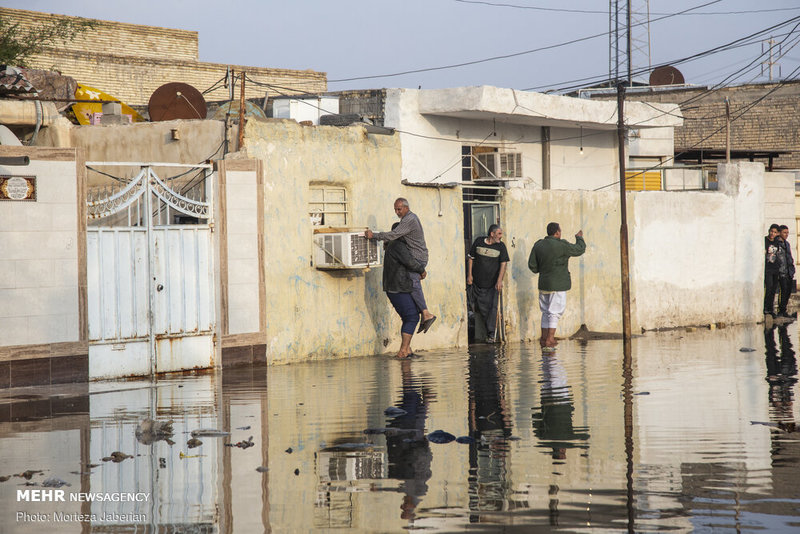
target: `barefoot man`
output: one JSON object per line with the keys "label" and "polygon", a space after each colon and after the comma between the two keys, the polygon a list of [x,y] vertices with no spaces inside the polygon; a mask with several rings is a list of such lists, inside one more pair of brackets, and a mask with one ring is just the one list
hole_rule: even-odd
{"label": "barefoot man", "polygon": [[[388,232],[373,232],[368,229],[364,232],[367,239],[376,239],[382,241],[392,241],[402,237],[405,241],[412,256],[425,267],[428,262],[428,251],[421,223],[417,215],[410,211],[409,202],[404,198],[397,198],[394,203],[394,211],[400,219],[399,225],[394,229]],[[411,295],[422,316],[418,332],[426,333],[437,318],[428,310],[420,281],[420,274],[415,272],[408,272],[413,284]]]}
{"label": "barefoot man", "polygon": [[561,238],[561,229],[558,223],[552,222],[547,225],[547,236],[534,244],[529,257],[528,265],[531,272],[539,274],[538,286],[539,292],[539,303],[542,314],[540,346],[544,349],[553,350],[557,344],[555,337],[558,321],[566,308],[566,293],[571,287],[571,279],[568,267],[568,261],[570,257],[579,256],[585,252],[586,246],[581,229],[575,236],[577,242],[573,244]]}

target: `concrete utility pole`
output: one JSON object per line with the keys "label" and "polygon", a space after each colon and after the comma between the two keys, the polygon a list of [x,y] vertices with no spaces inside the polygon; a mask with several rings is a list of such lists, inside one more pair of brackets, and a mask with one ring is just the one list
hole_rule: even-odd
{"label": "concrete utility pole", "polygon": [[730,163],[730,121],[730,102],[728,97],[725,97],[726,123],[726,163]]}
{"label": "concrete utility pole", "polygon": [[620,177],[619,181],[620,195],[620,215],[621,219],[620,232],[621,287],[622,299],[622,310],[623,336],[626,340],[631,338],[630,297],[629,262],[627,217],[626,194],[626,171],[624,115],[623,111],[625,86],[621,83],[617,83],[618,124],[617,128],[618,140],[619,166]]}
{"label": "concrete utility pole", "polygon": [[245,71],[242,71],[240,75],[241,81],[240,96],[239,119],[238,142],[237,150],[241,150],[243,148],[244,140],[245,112]]}

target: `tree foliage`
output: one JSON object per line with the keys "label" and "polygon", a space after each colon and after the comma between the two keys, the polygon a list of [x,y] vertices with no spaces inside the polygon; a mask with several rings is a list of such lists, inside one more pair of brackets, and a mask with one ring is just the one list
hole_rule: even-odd
{"label": "tree foliage", "polygon": [[0,14],[0,65],[21,66],[26,66],[27,62],[32,56],[41,52],[46,48],[72,41],[79,35],[96,27],[97,22],[90,19],[58,19],[41,23],[31,27],[24,27],[19,23],[14,23]]}

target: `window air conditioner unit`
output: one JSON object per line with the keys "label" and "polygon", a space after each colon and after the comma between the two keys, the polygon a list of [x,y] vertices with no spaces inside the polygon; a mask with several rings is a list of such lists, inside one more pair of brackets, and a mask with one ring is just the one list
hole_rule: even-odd
{"label": "window air conditioner unit", "polygon": [[369,240],[363,236],[363,232],[337,232],[333,233],[314,233],[314,264],[317,269],[351,269],[371,267],[381,264],[381,246],[377,240]]}

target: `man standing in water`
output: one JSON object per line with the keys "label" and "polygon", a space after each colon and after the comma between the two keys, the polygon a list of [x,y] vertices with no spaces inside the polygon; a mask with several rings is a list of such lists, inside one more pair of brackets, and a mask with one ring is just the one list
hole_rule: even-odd
{"label": "man standing in water", "polygon": [[573,244],[561,238],[561,229],[558,223],[552,222],[547,225],[547,236],[534,244],[529,257],[528,266],[533,273],[539,273],[538,287],[539,291],[539,303],[542,314],[540,344],[544,350],[553,351],[557,343],[555,337],[558,321],[566,308],[566,293],[571,287],[571,279],[568,267],[568,261],[570,257],[582,255],[585,251],[586,246],[581,229],[575,236],[577,242]]}
{"label": "man standing in water", "polygon": [[[417,215],[411,212],[407,199],[401,197],[396,199],[394,203],[394,211],[400,219],[399,225],[394,229],[388,232],[373,232],[367,228],[364,234],[366,238],[382,241],[392,241],[403,237],[409,250],[414,258],[421,263],[424,269],[428,263],[428,251],[421,223]],[[422,315],[422,319],[418,332],[426,333],[436,318],[428,309],[422,289],[420,274],[416,272],[408,272],[413,284],[411,295]]]}

